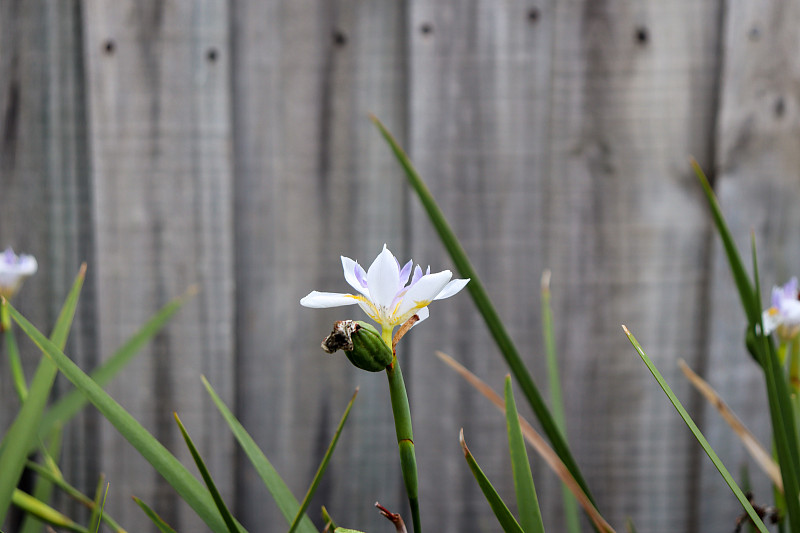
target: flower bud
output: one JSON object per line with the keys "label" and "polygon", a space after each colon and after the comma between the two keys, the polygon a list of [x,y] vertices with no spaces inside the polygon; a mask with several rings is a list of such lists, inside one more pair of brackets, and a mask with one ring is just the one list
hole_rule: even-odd
{"label": "flower bud", "polygon": [[328,353],[333,353],[340,349],[344,350],[345,354],[352,364],[361,369],[372,372],[382,371],[391,364],[393,355],[391,350],[382,339],[380,334],[372,325],[359,321],[345,320],[336,322],[330,335],[323,340],[322,349]]}

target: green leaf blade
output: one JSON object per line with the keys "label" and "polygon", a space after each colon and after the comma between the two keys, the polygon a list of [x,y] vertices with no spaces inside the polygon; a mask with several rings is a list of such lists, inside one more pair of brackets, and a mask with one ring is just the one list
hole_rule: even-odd
{"label": "green leaf blade", "polygon": [[240,530],[236,524],[234,519],[217,488],[210,473],[197,449],[177,413],[174,413],[174,417],[187,446],[216,505],[230,533],[240,533]]}
{"label": "green leaf blade", "polygon": [[[548,372],[548,383],[550,392],[551,410],[555,422],[567,442],[566,420],[558,364],[558,358],[555,341],[555,334],[550,300],[551,296],[550,289],[550,271],[546,270],[542,275],[541,286],[541,300],[542,328]],[[577,502],[567,486],[562,481],[562,497],[567,533],[581,533],[579,512]]]}
{"label": "green leaf blade", "polygon": [[319,484],[337,444],[342,431],[358,393],[358,389],[356,389],[347,406],[344,413],[341,418],[334,435],[328,447],[313,479],[289,529],[288,533],[294,533],[297,529],[300,523],[301,519],[305,516],[305,512]]}
{"label": "green leaf blade", "polygon": [[[300,505],[283,480],[260,448],[222,400],[205,377],[200,377],[207,391],[233,433],[243,450],[263,481],[286,520],[287,524],[291,523]],[[304,516],[297,529],[302,533],[319,533],[308,517]]]}
{"label": "green leaf blade", "polygon": [[683,420],[693,434],[715,466],[750,518],[761,533],[768,533],[768,531],[760,518],[729,472],[673,392],[661,374],[630,331],[623,325],[623,330],[636,351]]}
{"label": "green leaf blade", "polygon": [[462,428],[459,437],[460,441],[467,463],[492,510],[505,533],[525,533],[520,525],[517,521],[478,464],[467,447],[464,437]]}
{"label": "green leaf blade", "polygon": [[214,532],[224,532],[228,530],[215,508],[213,500],[205,488],[179,461],[121,406],[42,334],[9,304],[9,310],[12,317],[22,329],[72,383],[85,394],[105,418],[109,420],[125,439],[134,447],[179,494],[182,498]]}
{"label": "green leaf blade", "polygon": [[[4,522],[13,494],[24,468],[28,452],[35,444],[40,421],[48,400],[58,369],[48,357],[42,357],[35,373],[26,399],[0,444],[0,470],[3,474],[0,478],[0,525]],[[53,336],[54,341],[64,344],[75,311],[85,275],[85,264],[77,277],[67,298],[55,327]],[[4,312],[9,312],[13,318],[17,311],[4,299],[0,304],[5,308]],[[50,343],[43,335],[41,336],[46,342]]]}
{"label": "green leaf blade", "polygon": [[161,517],[144,502],[139,498],[134,496],[133,499],[156,526],[163,533],[177,533],[174,529],[167,524]]}
{"label": "green leaf blade", "polygon": [[759,302],[755,296],[754,288],[746,271],[732,235],[723,215],[715,194],[705,174],[696,160],[692,159],[691,165],[700,182],[711,210],[713,219],[722,242],[731,271],[749,324],[753,325],[758,322],[760,315],[760,309]]}
{"label": "green leaf blade", "polygon": [[[185,294],[169,302],[154,315],[118,349],[111,357],[89,375],[99,386],[105,386],[131,361],[139,354],[144,345],[153,338],[196,292],[196,288],[190,288]],[[55,424],[64,423],[77,414],[88,402],[85,396],[78,390],[73,390],[53,404],[46,412],[41,423],[40,435],[47,433]]]}
{"label": "green leaf blade", "polygon": [[[774,446],[776,450],[786,497],[785,502],[790,524],[796,530],[800,525],[800,464],[795,415],[786,379],[771,338],[760,334],[764,329],[760,311],[756,323],[758,327],[756,337],[757,341],[756,350],[764,371],[773,433]],[[751,249],[754,275],[755,301],[760,302],[760,283],[754,234],[751,239]]]}
{"label": "green leaf blade", "polygon": [[517,410],[513,396],[510,376],[506,376],[505,387],[506,420],[512,469],[519,516],[519,521],[522,528],[526,533],[544,533],[544,527],[542,521],[541,513],[526,449],[519,421]]}

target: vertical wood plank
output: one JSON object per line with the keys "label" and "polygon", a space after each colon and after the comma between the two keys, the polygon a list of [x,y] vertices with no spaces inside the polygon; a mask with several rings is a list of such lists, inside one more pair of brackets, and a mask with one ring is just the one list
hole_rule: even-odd
{"label": "vertical wood plank", "polygon": [[[631,515],[640,528],[684,530],[691,519],[692,472],[690,443],[678,418],[638,361],[619,328],[624,321],[633,330],[680,393],[687,390],[676,374],[675,359],[701,360],[704,274],[708,227],[699,192],[687,166],[688,153],[708,159],[711,149],[718,7],[716,3],[607,1],[543,3],[508,2],[499,10],[494,2],[413,3],[411,20],[412,154],[473,258],[542,390],[546,391],[538,306],[538,279],[543,268],[553,268],[553,295],[567,405],[569,438],[607,519],[618,525]],[[425,347],[414,370],[414,402],[438,406],[450,417],[431,441],[452,442],[459,425],[475,424],[474,454],[498,454],[485,460],[491,477],[513,494],[504,459],[502,427],[495,415],[468,391],[441,385],[454,378],[427,360],[431,344],[448,349],[498,386],[504,369],[474,313],[468,307],[454,316],[451,309],[441,311],[445,334],[429,329],[414,338]],[[422,459],[430,479],[445,480],[459,496],[434,515],[436,530],[451,531],[475,522],[478,497],[462,465],[453,464],[440,449]],[[543,515],[550,527],[562,528],[557,483],[541,471]],[[414,225],[414,247],[435,258],[440,248],[426,221]]]}
{"label": "vertical wood plank", "polygon": [[[318,506],[324,503],[340,525],[377,531],[387,526],[371,505],[377,500],[394,508],[402,502],[396,444],[385,375],[365,373],[351,366],[343,356],[327,357],[318,346],[336,319],[364,318],[358,307],[323,310],[302,309],[298,301],[313,289],[347,293],[338,256],[346,255],[368,266],[386,242],[400,257],[408,254],[405,225],[406,193],[399,170],[366,115],[374,111],[402,136],[405,129],[405,65],[402,3],[375,2],[297,1],[241,1],[234,4],[234,105],[237,180],[236,185],[237,342],[237,408],[242,421],[299,498],[303,495],[355,385],[361,389],[338,449],[308,513],[319,524]],[[237,482],[238,516],[251,528],[280,529],[283,520],[257,476],[243,457]]]}
{"label": "vertical wood plank", "polygon": [[[543,360],[532,357],[542,344],[538,329],[539,274],[546,265],[537,254],[531,236],[541,200],[540,183],[546,172],[547,113],[553,24],[551,3],[473,2],[412,2],[409,29],[411,60],[410,106],[412,118],[410,148],[412,157],[460,238],[513,336],[535,375],[544,370]],[[464,363],[499,391],[507,370],[466,293],[431,305],[431,317],[408,336],[412,350],[407,362],[421,474],[422,516],[427,528],[434,531],[495,530],[498,526],[463,459],[456,436],[463,426],[466,440],[484,470],[509,504],[514,501],[504,419],[498,412],[434,357],[433,350],[441,349]],[[416,256],[434,269],[452,268],[432,228],[415,200],[412,211],[412,248]]]}
{"label": "vertical wood plank", "polygon": [[[88,67],[95,231],[97,252],[97,303],[101,356],[107,357],[157,309],[195,283],[201,291],[125,372],[108,390],[164,444],[188,464],[192,463],[171,414],[178,411],[205,459],[222,493],[232,498],[235,473],[231,467],[232,439],[199,381],[203,373],[226,401],[232,403],[234,378],[233,181],[229,79],[231,57],[228,42],[228,3],[221,0],[190,2],[152,1],[107,2],[100,0],[85,3],[85,47]],[[151,467],[140,458],[109,424],[104,423],[99,437],[102,447],[99,463],[111,484],[110,502],[122,523],[146,524],[139,509],[129,503],[131,493],[145,500],[176,530],[202,530],[201,523]]]}
{"label": "vertical wood plank", "polygon": [[[77,1],[49,2],[1,3],[0,10],[0,103],[2,126],[0,154],[0,247],[13,245],[16,251],[36,255],[40,271],[28,281],[13,303],[43,331],[49,331],[81,262],[92,258],[91,199],[88,193],[88,147],[86,141],[85,90],[83,74],[80,5]],[[97,355],[92,301],[93,275],[90,271],[74,322],[67,350],[79,364],[93,366]],[[84,442],[82,428],[97,419],[88,413],[67,429],[62,460],[65,477],[78,486],[84,486],[88,471],[94,471],[90,458],[96,450],[92,442]],[[17,411],[18,405],[8,372],[0,372],[0,428],[6,428]],[[28,379],[42,356],[19,335],[18,339]],[[67,389],[65,382],[56,381],[56,394]],[[76,440],[82,441],[79,447],[72,446]],[[3,369],[8,368],[3,354]]]}
{"label": "vertical wood plank", "polygon": [[[800,155],[797,150],[800,134],[797,127],[800,97],[797,91],[800,67],[796,52],[800,34],[795,23],[800,13],[798,3],[773,3],[756,7],[744,2],[726,2],[726,20],[724,38],[724,69],[721,76],[720,107],[717,129],[717,152],[712,171],[716,178],[715,187],[725,214],[744,260],[750,264],[750,232],[755,232],[764,305],[768,305],[771,285],[784,283],[800,273],[800,214],[796,208],[800,199]],[[742,342],[745,320],[723,251],[716,239],[712,275],[709,377],[712,384],[768,449],[772,441],[762,372],[746,351]],[[770,485],[716,413],[712,409],[706,417],[709,439],[733,473],[747,465],[752,480],[755,502],[764,503],[772,501]],[[712,468],[704,468],[702,491],[710,497],[702,500],[701,517],[713,512],[724,521],[709,531],[725,531],[742,510],[722,492],[711,490],[718,482]]]}

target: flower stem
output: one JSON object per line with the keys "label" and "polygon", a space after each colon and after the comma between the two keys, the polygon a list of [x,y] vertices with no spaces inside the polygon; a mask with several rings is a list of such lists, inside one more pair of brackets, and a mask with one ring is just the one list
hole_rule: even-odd
{"label": "flower stem", "polygon": [[[418,480],[415,451],[409,402],[401,370],[397,359],[395,355],[391,365],[386,368],[389,385],[391,402],[400,456],[401,469],[411,509],[414,533],[421,533],[418,490]],[[392,344],[391,329],[385,327],[382,332],[383,339],[391,348]]]}
{"label": "flower stem", "polygon": [[28,391],[19,353],[7,308],[7,306],[3,305],[0,308],[0,331],[2,331],[4,336],[6,349],[14,385],[21,403],[25,401],[28,395]]}

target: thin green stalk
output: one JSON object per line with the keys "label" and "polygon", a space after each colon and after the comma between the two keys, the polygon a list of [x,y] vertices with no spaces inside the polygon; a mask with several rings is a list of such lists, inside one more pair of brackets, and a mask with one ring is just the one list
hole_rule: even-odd
{"label": "thin green stalk", "polygon": [[17,392],[18,397],[22,403],[27,398],[28,390],[15,337],[12,329],[10,317],[5,306],[0,306],[0,329],[3,331],[7,354],[13,383]]}
{"label": "thin green stalk", "polygon": [[740,503],[760,533],[768,533],[768,531],[760,518],[748,500],[695,423],[676,396],[663,377],[636,339],[623,324],[623,330],[636,351],[683,420],[693,434]]}
{"label": "thin green stalk", "polygon": [[358,393],[358,389],[356,389],[341,418],[334,435],[328,447],[313,479],[299,508],[295,517],[290,526],[288,533],[294,533],[299,526],[301,521],[306,515],[306,511],[311,500],[317,489],[337,444],[345,423]]}
{"label": "thin green stalk", "polygon": [[[37,473],[39,477],[44,479],[53,484],[71,498],[85,506],[90,510],[94,511],[94,502],[93,500],[65,481],[57,465],[52,464],[47,467],[31,461],[26,462],[26,468]],[[102,519],[115,533],[126,533],[124,528],[117,523],[106,511],[102,515]]]}
{"label": "thin green stalk", "polygon": [[[800,531],[800,502],[797,497],[800,492],[800,463],[797,457],[798,443],[788,386],[773,343],[770,337],[758,334],[756,351],[765,375],[774,440],[784,485],[788,518],[792,531]],[[754,286],[755,290],[753,302],[760,307],[761,295],[754,234],[751,234],[751,240]],[[756,322],[759,332],[764,331],[762,318],[759,313]]]}
{"label": "thin green stalk", "polygon": [[64,529],[78,533],[89,533],[89,530],[81,526],[65,515],[54,509],[45,503],[22,491],[14,488],[11,500],[15,506],[29,514],[36,516],[39,520],[55,526],[59,528]]}
{"label": "thin green stalk", "polygon": [[[45,462],[57,471],[57,463],[53,457],[57,457],[60,453],[61,439],[62,433],[60,427],[55,427],[52,431],[46,447],[44,443],[40,443],[41,449],[41,453]],[[49,502],[53,491],[53,483],[46,478],[39,476],[35,482],[34,488],[31,494],[33,497],[43,502]],[[42,525],[38,521],[34,520],[28,515],[24,519],[19,531],[22,533],[40,533],[43,529]]]}
{"label": "thin green stalk", "polygon": [[[421,533],[418,487],[418,478],[410,409],[407,393],[399,363],[395,355],[392,363],[386,370],[390,392],[391,403],[400,456],[401,469],[410,505],[414,532]],[[390,348],[392,345],[392,333],[391,328],[383,328],[382,335],[384,341]]]}
{"label": "thin green stalk", "polygon": [[[557,427],[561,432],[567,444],[566,421],[558,365],[558,361],[550,300],[550,270],[543,272],[541,283],[541,302],[542,324],[548,372],[552,415]],[[568,487],[562,483],[562,495],[567,531],[571,533],[580,533],[581,529],[578,511],[577,502]]]}

